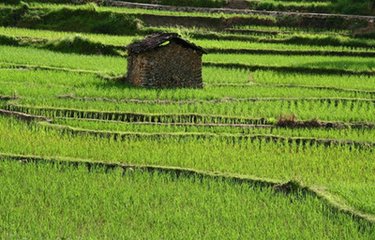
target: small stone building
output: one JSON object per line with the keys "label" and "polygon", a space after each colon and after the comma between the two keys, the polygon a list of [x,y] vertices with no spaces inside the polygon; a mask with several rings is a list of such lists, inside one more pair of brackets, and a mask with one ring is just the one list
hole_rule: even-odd
{"label": "small stone building", "polygon": [[127,81],[135,86],[139,86],[155,88],[168,88],[187,87],[198,88],[203,86],[202,81],[202,54],[206,53],[202,48],[191,43],[183,39],[176,33],[160,33],[147,36],[144,40],[132,44],[127,47],[128,53],[128,62]]}

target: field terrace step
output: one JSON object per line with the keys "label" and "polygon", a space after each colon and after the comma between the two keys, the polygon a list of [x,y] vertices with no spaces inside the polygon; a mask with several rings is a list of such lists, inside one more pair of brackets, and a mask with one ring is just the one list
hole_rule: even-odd
{"label": "field terrace step", "polygon": [[220,8],[210,8],[196,7],[174,6],[164,5],[141,3],[128,2],[122,1],[111,0],[107,0],[102,3],[102,5],[109,6],[132,8],[148,9],[153,10],[171,11],[190,12],[196,12],[215,13],[238,14],[257,14],[277,16],[279,15],[294,16],[302,16],[322,18],[333,17],[340,17],[344,19],[364,19],[368,20],[375,19],[375,16],[352,15],[338,14],[316,13],[287,12],[281,11],[268,11],[258,10],[242,9]]}
{"label": "field terrace step", "polygon": [[216,172],[205,171],[196,169],[171,166],[149,165],[142,165],[122,163],[106,162],[94,160],[58,157],[52,157],[29,155],[22,155],[7,153],[0,153],[0,159],[3,161],[16,161],[27,164],[30,163],[44,164],[51,163],[58,165],[65,165],[77,167],[84,166],[90,171],[93,169],[102,168],[106,171],[118,168],[122,169],[124,175],[127,171],[132,172],[135,170],[154,173],[153,172],[164,174],[173,174],[179,177],[192,177],[197,176],[202,179],[207,178],[217,180],[223,180],[230,181],[237,184],[248,184],[249,186],[253,186],[265,188],[273,188],[275,193],[290,194],[295,194],[299,193],[303,195],[310,195],[317,198],[330,209],[334,212],[344,213],[350,216],[355,220],[361,221],[363,220],[375,226],[375,216],[370,214],[365,213],[358,210],[345,203],[339,198],[321,187],[315,186],[309,187],[295,181],[284,181],[253,176]]}
{"label": "field terrace step", "polygon": [[278,142],[289,145],[294,144],[305,147],[316,145],[321,145],[325,147],[338,146],[348,146],[355,149],[367,149],[374,150],[375,146],[375,142],[370,142],[334,139],[330,139],[307,137],[289,137],[277,135],[265,134],[221,134],[197,132],[179,133],[164,133],[134,132],[122,132],[110,131],[94,130],[82,128],[72,127],[68,125],[54,124],[43,122],[39,122],[41,127],[48,129],[58,130],[63,134],[82,136],[92,136],[100,138],[104,138],[113,139],[117,141],[122,141],[143,139],[160,140],[169,138],[178,139],[203,139],[201,140],[210,139],[220,139],[229,143],[240,143],[243,141],[257,141],[259,140],[267,142]]}
{"label": "field terrace step", "polygon": [[8,111],[12,111],[30,114],[30,115],[43,116],[52,118],[64,118],[83,119],[118,122],[124,122],[150,124],[165,124],[169,125],[194,124],[210,126],[218,126],[223,125],[241,127],[258,127],[263,128],[265,125],[283,127],[302,128],[333,128],[340,129],[344,128],[367,129],[375,128],[375,123],[367,122],[353,122],[349,123],[345,122],[339,122],[312,120],[308,120],[304,121],[298,120],[280,123],[274,120],[263,118],[243,118],[213,115],[193,114],[148,114],[136,113],[114,112],[91,111],[74,109],[33,107],[9,104],[5,106]]}
{"label": "field terrace step", "polygon": [[[130,8],[137,8],[144,9],[145,13],[125,13],[129,16],[141,19],[146,26],[174,26],[197,27],[201,27],[219,29],[226,29],[230,27],[241,25],[252,25],[281,26],[298,27],[302,26],[310,28],[343,29],[350,29],[355,23],[363,26],[367,25],[368,21],[375,19],[375,17],[366,16],[343,15],[288,12],[258,11],[250,10],[243,10],[216,8],[201,8],[179,7],[148,4],[131,3],[119,1],[107,1],[103,4],[107,6],[115,5]],[[172,14],[176,11],[185,13],[192,12],[210,13],[214,13],[235,14],[232,16],[229,15],[225,18],[205,16],[177,16]],[[155,14],[155,12],[147,12],[147,9],[152,10],[158,10],[169,11],[172,13],[164,14]],[[31,9],[40,11],[45,10],[49,10],[47,6],[40,5]],[[261,16],[257,20],[256,15]],[[121,12],[117,14],[125,14]]]}
{"label": "field terrace step", "polygon": [[[375,20],[374,16],[351,15],[339,14],[315,13],[290,12],[278,11],[252,10],[244,9],[218,8],[210,8],[190,7],[172,6],[153,4],[137,3],[120,1],[110,0],[101,3],[106,6],[110,6],[130,8],[136,8],[148,10],[174,11],[179,12],[194,12],[213,13],[236,14],[248,15],[248,16],[257,14],[267,16],[272,16],[279,19],[277,22],[277,26],[304,26],[322,28],[350,29],[353,24],[358,24],[364,25],[371,20]],[[221,25],[228,27],[235,25],[235,24],[229,22]],[[144,19],[146,22],[151,23],[150,19]],[[220,26],[216,26],[216,28],[220,28]]]}
{"label": "field terrace step", "polygon": [[297,98],[293,97],[267,97],[245,98],[238,98],[228,97],[212,99],[191,99],[183,100],[161,99],[144,99],[124,98],[120,99],[116,98],[100,97],[82,97],[70,95],[62,95],[57,97],[61,99],[67,99],[83,101],[94,101],[110,102],[127,103],[150,104],[190,104],[205,103],[209,104],[231,102],[273,102],[278,101],[293,102],[304,101],[321,102],[325,102],[336,105],[341,102],[362,102],[375,103],[375,99],[349,98],[340,98],[308,97]]}
{"label": "field terrace step", "polygon": [[[315,50],[281,50],[265,48],[252,49],[242,48],[214,48],[206,47],[205,50],[209,53],[238,54],[256,54],[279,55],[292,55],[301,56],[305,55],[316,56],[346,56],[369,57],[375,57],[375,51],[347,51]],[[63,51],[59,49],[51,48],[48,44],[49,39],[36,38],[28,36],[26,37],[15,37],[16,46],[28,46],[60,52],[66,52],[66,50]],[[85,51],[81,50],[77,50],[76,53],[83,54],[94,55],[92,54],[102,55],[123,56],[128,49],[124,46],[117,46],[109,44],[103,44],[107,49],[111,49],[112,51],[105,54],[99,51],[95,52],[87,50]],[[67,52],[70,53],[74,52],[74,49]],[[1,45],[14,45],[12,44],[0,44]],[[277,44],[283,44],[282,42]]]}

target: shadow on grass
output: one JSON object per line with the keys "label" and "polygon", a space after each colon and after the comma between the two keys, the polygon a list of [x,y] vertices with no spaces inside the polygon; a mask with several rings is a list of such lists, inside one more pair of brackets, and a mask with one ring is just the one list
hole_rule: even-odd
{"label": "shadow on grass", "polygon": [[293,66],[313,68],[332,69],[341,69],[345,70],[362,71],[375,71],[375,60],[370,60],[362,61],[361,62],[359,58],[358,61],[341,60],[337,61],[323,61],[306,63],[302,64],[297,64]]}

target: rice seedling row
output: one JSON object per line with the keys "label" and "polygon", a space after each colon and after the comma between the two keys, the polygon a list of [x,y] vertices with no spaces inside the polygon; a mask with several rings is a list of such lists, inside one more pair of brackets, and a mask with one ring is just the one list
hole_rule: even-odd
{"label": "rice seedling row", "polygon": [[372,126],[360,125],[355,126],[351,125],[339,124],[332,123],[325,125],[322,122],[321,125],[306,127],[298,127],[298,126],[289,128],[283,127],[279,127],[270,123],[262,125],[258,124],[234,124],[190,123],[171,123],[149,122],[129,122],[111,121],[91,119],[63,118],[56,118],[52,121],[58,124],[87,129],[92,130],[98,130],[124,132],[145,132],[150,133],[163,132],[167,133],[172,132],[177,132],[182,133],[189,132],[212,133],[250,134],[258,134],[297,137],[307,137],[324,138],[339,139],[361,141],[373,141],[375,134],[374,130]]}
{"label": "rice seedling row", "polygon": [[375,122],[374,115],[374,104],[366,102],[350,102],[352,103],[338,102],[339,103],[301,101],[289,102],[254,102],[250,104],[241,102],[231,102],[217,103],[212,105],[208,104],[174,104],[162,105],[130,103],[124,104],[118,104],[110,102],[86,102],[62,99],[18,99],[17,103],[7,104],[8,110],[20,111],[38,115],[41,111],[53,116],[57,114],[61,116],[77,116],[84,115],[88,112],[103,114],[110,119],[123,119],[127,112],[131,115],[143,114],[148,115],[156,114],[171,115],[186,115],[190,116],[203,115],[225,116],[231,123],[231,118],[237,119],[248,118],[271,118],[275,119],[283,115],[295,115],[301,120],[309,120],[318,118],[319,120],[326,121],[363,122]]}
{"label": "rice seedling row", "polygon": [[51,128],[61,131],[62,134],[69,134],[74,136],[78,135],[83,136],[92,136],[102,138],[113,139],[117,141],[144,139],[149,139],[156,140],[169,138],[186,139],[204,139],[217,138],[228,143],[240,143],[244,141],[252,142],[261,140],[267,142],[280,142],[283,144],[299,145],[305,147],[320,145],[327,147],[338,145],[341,146],[345,145],[359,149],[374,149],[375,145],[375,142],[367,142],[336,139],[327,139],[307,137],[288,137],[276,135],[262,134],[233,134],[227,133],[223,134],[199,132],[194,132],[178,133],[180,132],[166,133],[162,132],[158,133],[152,132],[153,133],[137,132],[118,132],[98,130],[94,130],[63,125],[47,123],[41,123],[42,126],[48,129]]}

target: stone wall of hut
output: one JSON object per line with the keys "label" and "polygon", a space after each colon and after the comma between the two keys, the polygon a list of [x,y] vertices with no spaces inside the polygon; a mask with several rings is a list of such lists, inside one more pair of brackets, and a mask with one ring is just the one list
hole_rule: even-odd
{"label": "stone wall of hut", "polygon": [[128,56],[128,62],[127,69],[128,67],[127,74],[127,81],[136,86],[142,86],[144,82],[146,71],[147,59],[141,54],[139,54],[134,56],[132,55]]}
{"label": "stone wall of hut", "polygon": [[153,50],[135,55],[128,58],[128,80],[133,84],[137,86],[141,86],[153,88],[164,88],[187,87],[191,87],[195,88],[202,87],[202,66],[201,53],[193,49],[185,47],[171,41],[168,45],[159,47]]}

